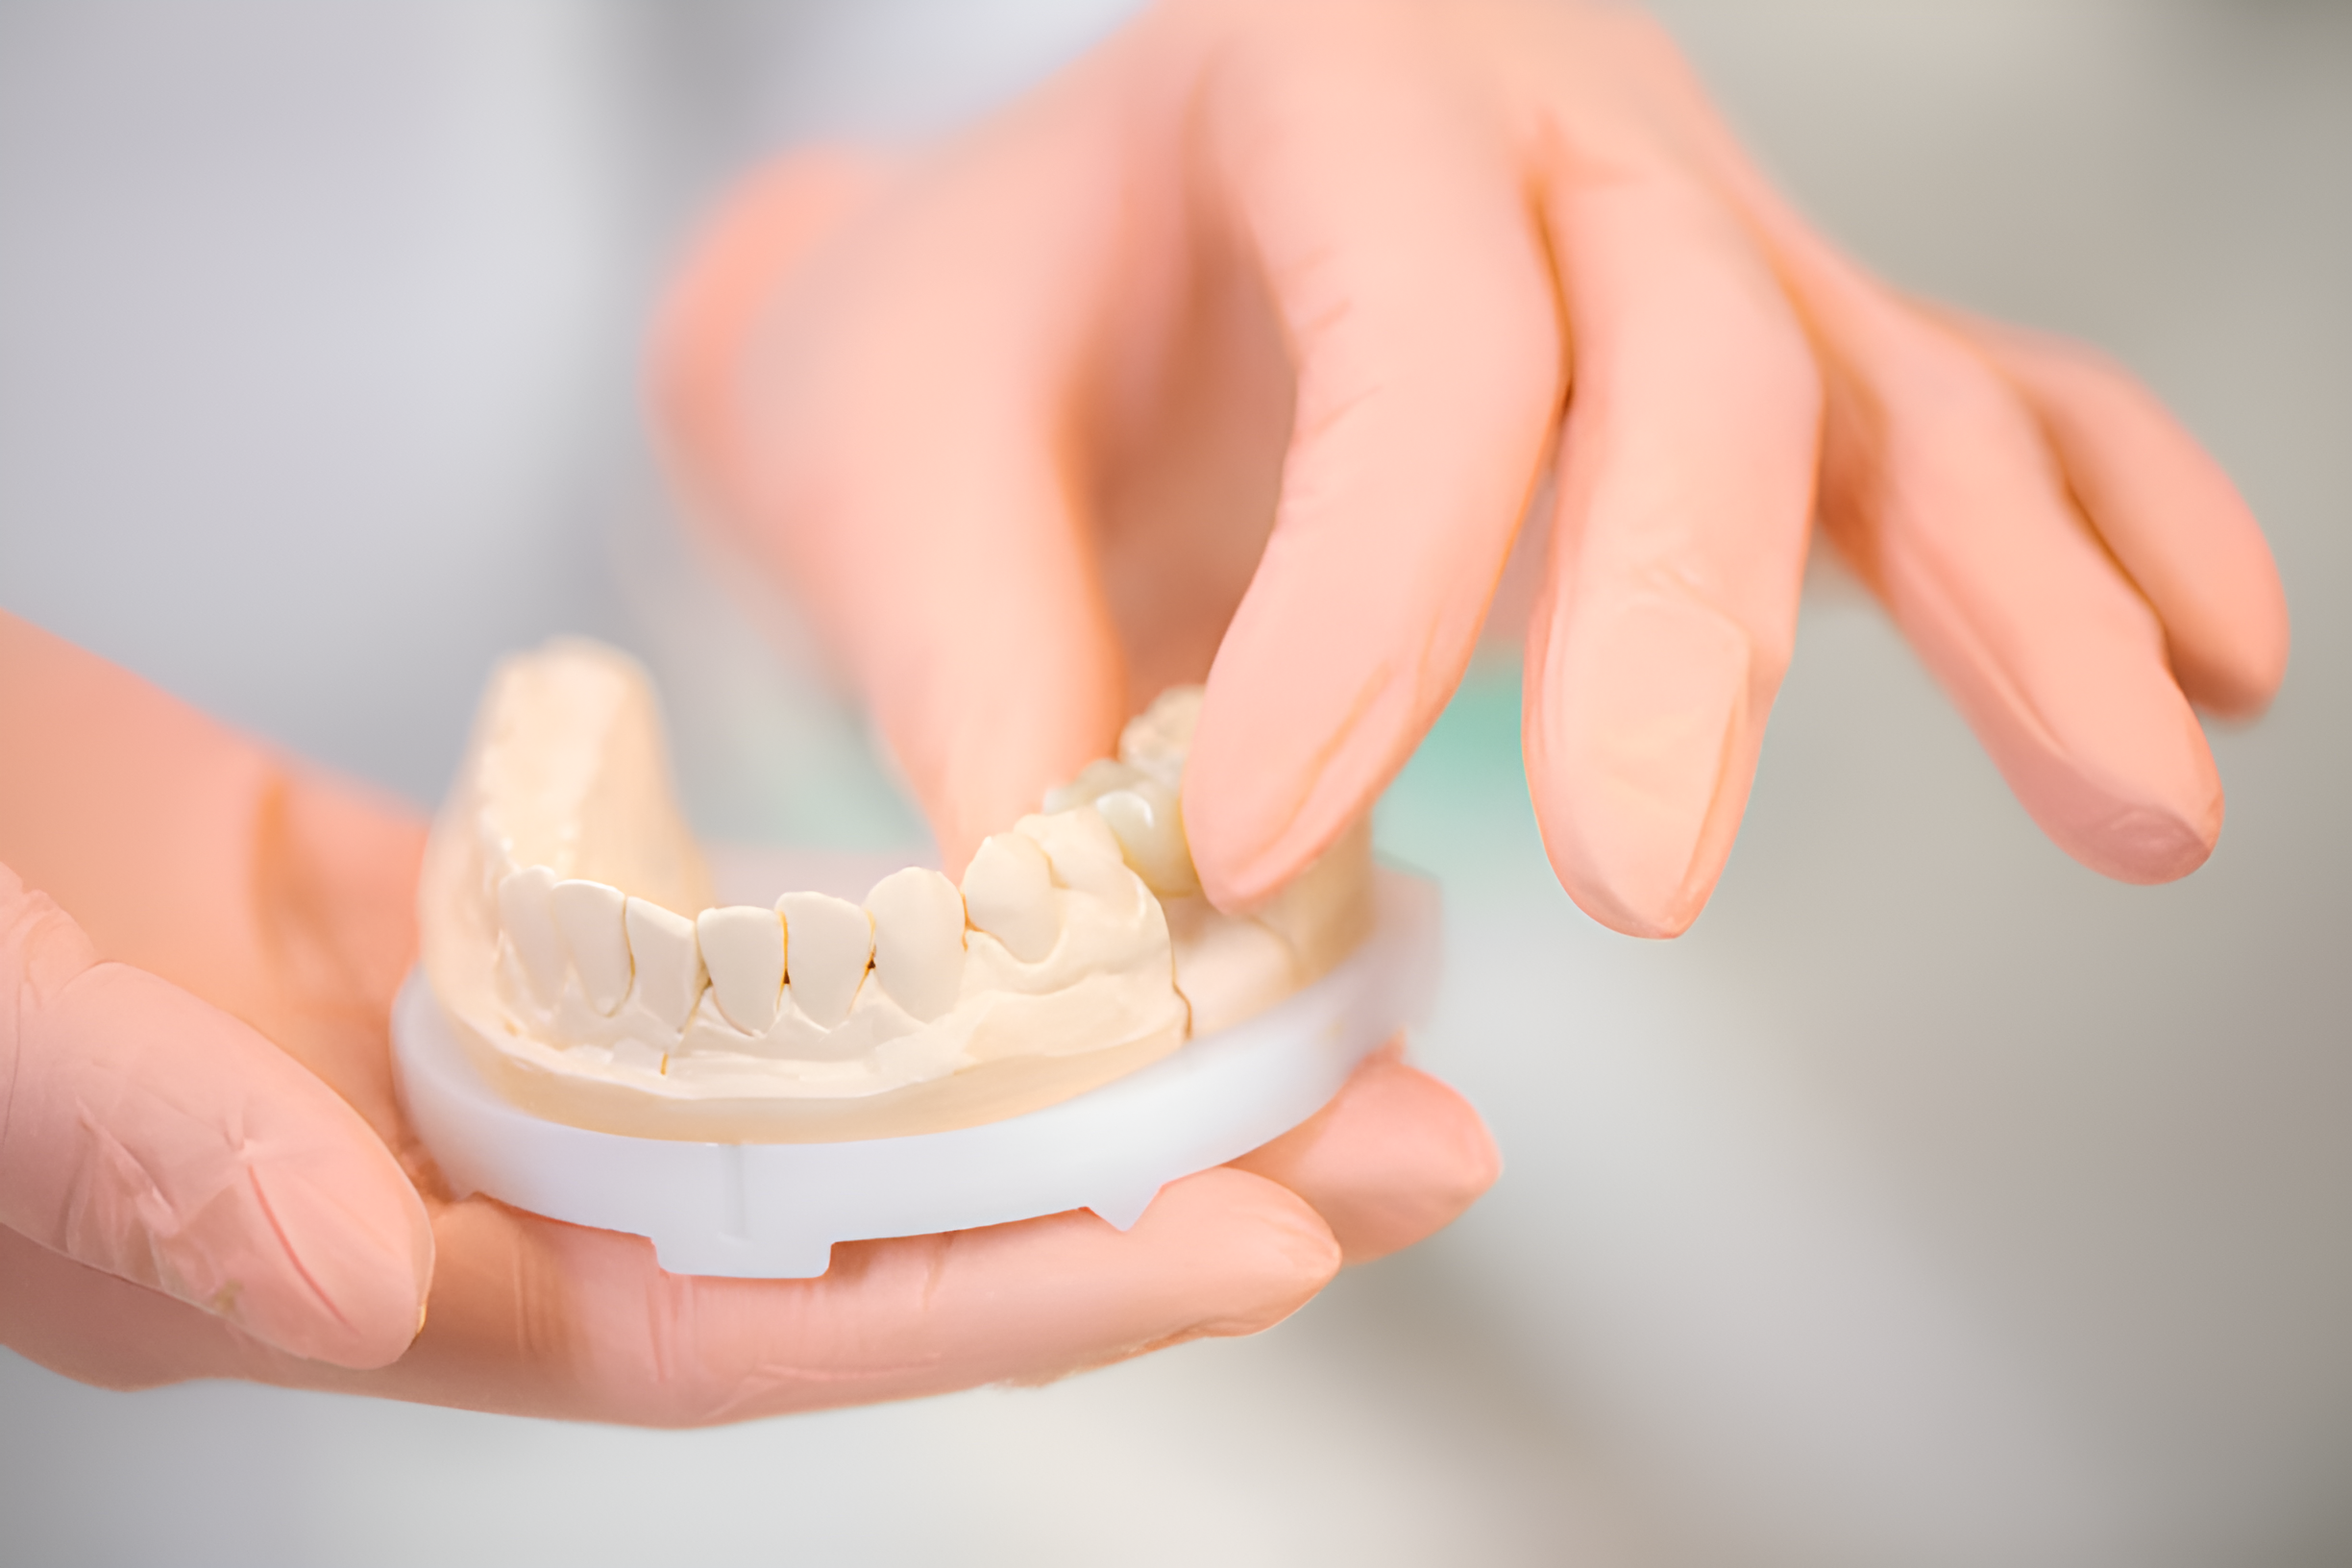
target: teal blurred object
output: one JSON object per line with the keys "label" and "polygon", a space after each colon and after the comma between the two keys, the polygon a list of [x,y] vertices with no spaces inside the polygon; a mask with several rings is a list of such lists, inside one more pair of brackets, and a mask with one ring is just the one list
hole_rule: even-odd
{"label": "teal blurred object", "polygon": [[1516,662],[1482,653],[1440,718],[1384,797],[1375,817],[1378,850],[1438,875],[1457,896],[1480,896],[1498,883],[1521,894],[1557,894],[1543,852],[1523,769],[1521,747],[1522,686]]}

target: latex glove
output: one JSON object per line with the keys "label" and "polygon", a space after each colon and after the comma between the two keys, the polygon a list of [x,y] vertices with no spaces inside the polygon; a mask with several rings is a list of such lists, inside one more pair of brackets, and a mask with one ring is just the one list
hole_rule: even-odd
{"label": "latex glove", "polygon": [[1493,1179],[1493,1146],[1458,1097],[1387,1055],[1366,1066],[1320,1116],[1242,1162],[1171,1185],[1124,1236],[1086,1213],[942,1237],[843,1245],[816,1282],[746,1282],[667,1276],[644,1239],[549,1222],[479,1198],[453,1203],[398,1113],[388,1073],[387,1010],[414,953],[413,901],[424,829],[410,812],[280,760],[127,674],[3,615],[0,622],[0,1342],[72,1377],[118,1387],[223,1376],[520,1412],[678,1426],[1057,1375],[1199,1335],[1250,1333],[1294,1311],[1348,1258],[1377,1256],[1443,1225]]}
{"label": "latex glove", "polygon": [[2086,350],[1971,323],[1900,299],[1815,237],[1754,173],[1662,32],[1634,12],[1526,0],[1183,0],[1155,9],[1041,90],[968,135],[899,159],[813,152],[768,172],[723,212],[687,271],[660,336],[659,400],[698,504],[807,594],[940,831],[950,865],[1106,745],[1121,718],[1172,679],[1208,678],[1183,809],[1205,886],[1220,906],[1249,906],[1334,841],[1398,771],[1461,677],[1528,509],[1550,537],[1526,634],[1525,752],[1533,803],[1558,877],[1587,912],[1626,933],[1674,935],[1694,919],[1726,862],[1791,642],[1814,511],[1953,698],[2033,817],[2068,852],[2112,877],[2160,882],[2201,864],[2219,830],[2222,794],[2191,698],[2225,715],[2258,710],[2283,674],[2285,603],[2261,534],[2220,472],[2141,388]]}

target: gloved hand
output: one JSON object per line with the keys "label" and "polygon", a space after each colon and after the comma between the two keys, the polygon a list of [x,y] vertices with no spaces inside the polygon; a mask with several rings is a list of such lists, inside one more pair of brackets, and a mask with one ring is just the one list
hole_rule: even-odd
{"label": "gloved hand", "polygon": [[1659,29],[1622,9],[1520,0],[1169,0],[1045,87],[972,133],[907,157],[809,152],[760,177],[716,220],[659,334],[658,400],[698,507],[801,585],[930,814],[950,863],[1107,745],[1122,716],[1173,679],[1208,679],[1183,809],[1205,886],[1220,906],[1249,906],[1334,841],[1397,772],[1460,679],[1532,495],[1551,539],[1526,637],[1525,751],[1535,809],[1558,877],[1586,911],[1622,932],[1672,936],[1696,917],[1727,859],[1791,640],[1814,511],[1955,699],[2030,813],[2067,851],[2111,877],[2161,882],[2200,865],[2219,830],[2222,796],[2191,699],[2225,715],[2260,709],[2283,674],[2285,603],[2261,534],[2217,467],[2122,373],[2085,350],[1965,320],[1897,296],[1816,238],[1752,170]]}
{"label": "gloved hand", "polygon": [[1493,1179],[1494,1151],[1473,1112],[1443,1087],[1385,1056],[1367,1065],[1317,1118],[1241,1162],[1172,1185],[1124,1236],[1085,1213],[941,1237],[845,1245],[816,1282],[747,1282],[666,1276],[642,1239],[543,1220],[480,1198],[453,1202],[402,1119],[391,1090],[386,1030],[391,994],[414,957],[413,901],[424,829],[409,812],[277,758],[127,674],[19,621],[0,618],[0,1342],[71,1377],[118,1387],[223,1376],[517,1412],[678,1426],[1052,1376],[1189,1338],[1262,1329],[1308,1299],[1342,1262],[1404,1245],[1445,1223]]}

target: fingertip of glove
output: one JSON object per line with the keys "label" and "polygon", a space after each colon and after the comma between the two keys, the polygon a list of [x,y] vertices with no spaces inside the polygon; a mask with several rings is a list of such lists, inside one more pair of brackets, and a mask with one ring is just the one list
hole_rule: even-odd
{"label": "fingertip of glove", "polygon": [[1668,940],[1681,936],[1699,917],[1714,888],[1715,876],[1691,865],[1697,846],[1687,825],[1642,822],[1639,811],[1621,811],[1605,836],[1592,830],[1598,813],[1572,805],[1539,817],[1539,828],[1555,875],[1579,908],[1601,924],[1623,935],[1644,940]]}
{"label": "fingertip of glove", "polygon": [[[1379,793],[1376,785],[1346,782],[1326,792],[1328,797],[1255,843],[1213,816],[1204,831],[1191,839],[1195,870],[1205,897],[1221,913],[1240,915],[1260,910],[1335,845],[1360,818],[1363,802]],[[1187,825],[1190,831],[1192,794],[1187,793]]]}
{"label": "fingertip of glove", "polygon": [[1198,1228],[1174,1258],[1177,1272],[1188,1281],[1188,1288],[1217,1300],[1217,1310],[1194,1320],[1185,1337],[1247,1335],[1272,1327],[1298,1311],[1335,1276],[1344,1260],[1340,1244],[1329,1226],[1306,1201],[1278,1183],[1231,1167],[1218,1167],[1169,1186],[1138,1227],[1154,1226],[1163,1233]]}
{"label": "fingertip of glove", "polygon": [[1578,907],[1601,924],[1623,935],[1644,940],[1670,940],[1681,936],[1695,920],[1704,902],[1704,892],[1694,897],[1682,896],[1679,892],[1646,902],[1627,894],[1580,866],[1555,855],[1553,863],[1556,873]]}
{"label": "fingertip of glove", "polygon": [[1348,1264],[1370,1261],[1420,1241],[1460,1215],[1500,1177],[1500,1153],[1477,1110],[1450,1086],[1391,1057],[1369,1060],[1317,1116],[1233,1163],[1235,1167],[1281,1184],[1310,1203],[1340,1243]]}
{"label": "fingertip of glove", "polygon": [[247,1333],[290,1355],[355,1370],[374,1370],[400,1360],[424,1328],[435,1257],[429,1220],[414,1190],[402,1182],[400,1192],[326,1190],[289,1199],[274,1186],[257,1207],[268,1229],[243,1261],[220,1259],[208,1272],[229,1281],[194,1303],[225,1317]]}
{"label": "fingertip of glove", "polygon": [[421,1197],[368,1123],[329,1087],[245,1023],[143,969],[100,963],[54,990],[32,1019],[39,1071],[17,1082],[18,1148],[32,1176],[16,1195],[48,1196],[49,1231],[36,1238],[78,1262],[195,1306],[278,1351],[350,1367],[377,1367],[397,1359],[414,1337],[434,1262],[430,1222]]}
{"label": "fingertip of glove", "polygon": [[1464,1096],[1441,1081],[1400,1065],[1394,1070],[1411,1074],[1422,1098],[1442,1108],[1431,1120],[1437,1131],[1430,1141],[1441,1159],[1433,1164],[1451,1178],[1433,1184],[1433,1191],[1450,1218],[1463,1211],[1492,1188],[1502,1174],[1503,1163],[1499,1145],[1477,1110]]}
{"label": "fingertip of glove", "polygon": [[1610,929],[1646,940],[1678,937],[1696,919],[1711,894],[1736,833],[1781,660],[1776,650],[1760,650],[1745,627],[1713,605],[1670,595],[1630,595],[1595,605],[1561,636],[1531,648],[1522,740],[1546,851],[1560,881],[1580,908]]}
{"label": "fingertip of glove", "polygon": [[1279,874],[1270,874],[1246,860],[1233,863],[1222,857],[1209,857],[1196,848],[1194,852],[1195,869],[1204,895],[1214,909],[1229,915],[1244,915],[1262,906],[1280,884]]}
{"label": "fingertip of glove", "polygon": [[1260,907],[1311,858],[1290,847],[1298,833],[1297,815],[1308,790],[1301,785],[1286,790],[1287,811],[1269,811],[1261,798],[1268,780],[1262,771],[1246,778],[1231,777],[1217,751],[1205,748],[1197,738],[1185,778],[1183,812],[1195,869],[1204,894],[1218,911],[1240,915]]}
{"label": "fingertip of glove", "polygon": [[2217,792],[2210,812],[2188,816],[2159,807],[2141,807],[2119,812],[2103,823],[2095,840],[2066,845],[2075,858],[2107,877],[2144,887],[2181,880],[2206,864],[2217,843],[2222,806]]}

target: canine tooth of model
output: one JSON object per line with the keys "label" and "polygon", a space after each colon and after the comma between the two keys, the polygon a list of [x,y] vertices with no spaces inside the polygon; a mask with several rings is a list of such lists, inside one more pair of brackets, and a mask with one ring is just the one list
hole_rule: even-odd
{"label": "canine tooth of model", "polygon": [[929,1022],[953,1009],[962,983],[966,908],[955,885],[938,871],[911,867],[886,876],[870,891],[865,906],[873,918],[875,976],[891,998],[918,1021]]}
{"label": "canine tooth of model", "polygon": [[774,1022],[787,963],[783,921],[773,909],[750,906],[732,906],[703,911],[694,922],[698,945],[718,1008],[736,1028],[747,1034],[761,1035]]}
{"label": "canine tooth of model", "polygon": [[962,883],[963,899],[972,927],[997,938],[1016,958],[1027,964],[1041,961],[1053,951],[1061,934],[1061,917],[1054,895],[1050,864],[1041,848],[1017,832],[989,836],[973,857]]}
{"label": "canine tooth of model", "polygon": [[556,879],[551,870],[537,866],[510,873],[498,883],[497,901],[500,923],[521,965],[532,992],[543,1004],[553,1005],[562,993],[565,965],[564,950],[550,910],[550,895]]}
{"label": "canine tooth of model", "polygon": [[632,967],[625,917],[625,896],[617,889],[596,881],[575,879],[555,882],[550,893],[550,911],[556,930],[560,933],[586,999],[597,1012],[610,1017],[617,1009],[631,988]]}
{"label": "canine tooth of model", "polygon": [[800,1012],[821,1028],[838,1027],[849,1015],[874,947],[873,924],[866,909],[850,901],[817,893],[793,893],[779,897],[775,907],[785,925],[787,968],[792,995]]}
{"label": "canine tooth of model", "polygon": [[635,993],[640,1004],[672,1031],[682,1029],[703,989],[707,974],[697,944],[695,922],[657,904],[632,896],[626,900],[625,920],[627,943],[635,964]]}
{"label": "canine tooth of model", "polygon": [[1091,803],[1118,840],[1126,862],[1156,894],[1165,897],[1189,895],[1201,888],[1189,852],[1177,791],[1154,777],[1140,776],[1132,785],[1099,795]]}

